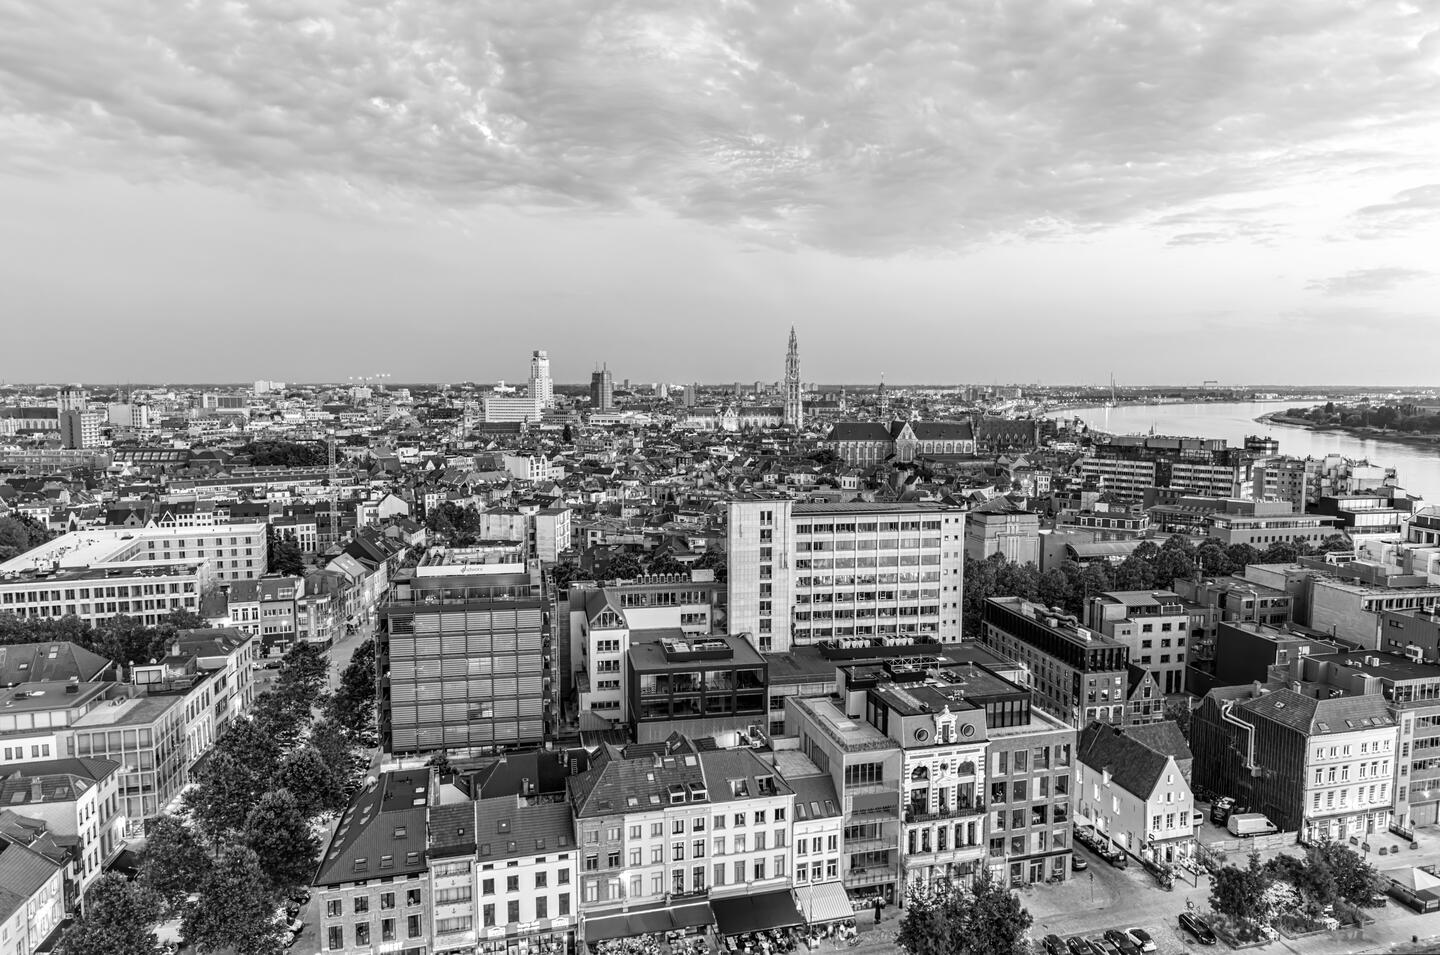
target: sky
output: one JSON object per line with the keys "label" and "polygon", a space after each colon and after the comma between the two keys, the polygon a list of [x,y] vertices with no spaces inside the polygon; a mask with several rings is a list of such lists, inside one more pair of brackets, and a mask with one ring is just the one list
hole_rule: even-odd
{"label": "sky", "polygon": [[593,0],[0,0],[0,381],[318,381],[387,373],[397,381],[524,380],[531,349],[548,349],[557,382],[582,382],[601,361],[621,380],[778,380],[790,325],[798,330],[804,379],[822,382],[1080,382],[1440,383],[1440,4],[1358,0],[1115,0],[602,2]]}

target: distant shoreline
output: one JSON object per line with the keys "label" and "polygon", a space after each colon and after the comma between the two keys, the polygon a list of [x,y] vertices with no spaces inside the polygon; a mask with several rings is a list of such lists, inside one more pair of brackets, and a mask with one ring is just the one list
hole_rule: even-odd
{"label": "distant shoreline", "polygon": [[1416,435],[1365,427],[1354,427],[1334,425],[1321,426],[1307,419],[1288,417],[1279,412],[1270,412],[1254,418],[1256,422],[1275,426],[1297,428],[1318,433],[1340,434],[1361,440],[1369,440],[1381,443],[1390,443],[1429,449],[1440,449],[1440,436]]}

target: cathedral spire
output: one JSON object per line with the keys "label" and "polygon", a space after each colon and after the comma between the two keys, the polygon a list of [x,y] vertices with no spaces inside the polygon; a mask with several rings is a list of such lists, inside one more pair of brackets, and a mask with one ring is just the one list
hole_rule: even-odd
{"label": "cathedral spire", "polygon": [[803,408],[797,335],[793,324],[790,333],[785,366],[784,387],[785,399],[783,413],[783,421],[786,426],[798,430],[803,427]]}

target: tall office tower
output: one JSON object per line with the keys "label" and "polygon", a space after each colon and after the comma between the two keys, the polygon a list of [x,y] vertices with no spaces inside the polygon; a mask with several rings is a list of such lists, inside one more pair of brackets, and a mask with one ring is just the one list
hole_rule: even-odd
{"label": "tall office tower", "polygon": [[79,410],[65,410],[59,413],[59,420],[62,444],[66,449],[80,449],[97,447],[100,443],[100,428],[105,419],[105,415],[99,411]]}
{"label": "tall office tower", "polygon": [[530,396],[536,400],[539,409],[544,410],[554,407],[553,386],[551,378],[548,355],[545,350],[535,350],[532,354],[530,376]]}
{"label": "tall office tower", "polygon": [[413,571],[394,580],[376,637],[377,669],[382,688],[379,703],[379,728],[383,750],[396,756],[436,751],[492,752],[498,747],[539,746],[555,727],[559,656],[551,647],[553,608],[538,560],[525,561],[523,543],[506,543],[463,548],[431,548]]}
{"label": "tall office tower", "polygon": [[750,633],[761,652],[786,652],[794,645],[883,641],[888,644],[960,641],[964,551],[964,511],[958,507],[934,503],[798,503],[790,500],[757,498],[731,501],[727,510],[729,634]]}
{"label": "tall office tower", "polygon": [[803,410],[797,337],[793,325],[790,332],[785,368],[784,385],[785,398],[783,412],[783,422],[786,427],[797,429],[803,428]]}
{"label": "tall office tower", "polygon": [[613,409],[613,379],[611,374],[605,366],[601,369],[593,372],[590,386],[591,394],[592,410],[599,411],[608,411]]}
{"label": "tall office tower", "polygon": [[683,403],[685,407],[692,408],[696,406],[698,387],[698,383],[685,385]]}

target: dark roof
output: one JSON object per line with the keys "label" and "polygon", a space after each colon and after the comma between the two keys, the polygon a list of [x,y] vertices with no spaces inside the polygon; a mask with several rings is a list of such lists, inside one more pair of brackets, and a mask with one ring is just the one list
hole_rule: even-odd
{"label": "dark roof", "polygon": [[0,807],[10,808],[28,804],[74,801],[100,781],[118,772],[121,764],[110,760],[84,757],[65,758],[21,763],[0,767]]}
{"label": "dark roof", "polygon": [[1383,697],[1376,695],[1344,696],[1317,700],[1286,688],[1272,691],[1237,704],[1241,709],[1312,736],[1350,732],[1377,726],[1393,726],[1394,722]]}
{"label": "dark roof", "polygon": [[1172,756],[1178,761],[1191,760],[1193,755],[1187,742],[1174,721],[1167,720],[1148,724],[1133,725],[1126,728],[1126,733],[1132,738],[1158,752]]}
{"label": "dark roof", "polygon": [[1153,749],[1121,728],[1096,721],[1082,730],[1077,742],[1077,759],[1095,771],[1108,771],[1112,781],[1126,791],[1143,799],[1154,792],[1169,761],[1169,755]]}
{"label": "dark roof", "polygon": [[112,661],[72,643],[59,641],[0,646],[0,686],[26,682],[67,682],[77,678],[81,682],[94,682],[106,671],[113,668]]}
{"label": "dark roof", "polygon": [[429,767],[385,773],[358,793],[344,813],[321,862],[315,880],[315,885],[334,885],[385,876],[401,876],[420,873],[426,870],[426,827],[430,774]]}
{"label": "dark roof", "polygon": [[886,442],[892,441],[889,428],[885,425],[878,422],[836,422],[825,439],[829,441],[863,441]]}
{"label": "dark roof", "polygon": [[[471,776],[471,791],[479,798],[493,798],[502,796],[563,794],[568,776],[567,762],[574,754],[561,752],[533,751],[507,754],[475,770]],[[528,793],[524,790],[528,782]]]}
{"label": "dark roof", "polygon": [[699,751],[692,741],[675,734],[662,744],[660,752],[606,744],[597,754],[590,769],[571,778],[570,800],[577,818],[619,814],[629,811],[649,811],[668,804],[671,786],[678,785],[688,793],[693,788],[704,789],[705,777],[700,765]]}
{"label": "dark roof", "polygon": [[[972,440],[974,436],[972,427],[969,421],[925,421],[910,423],[910,428],[917,440],[926,441],[944,440],[955,441]],[[898,435],[904,425],[899,427],[891,426],[894,433]]]}
{"label": "dark roof", "polygon": [[478,847],[476,856],[482,863],[544,854],[573,849],[575,845],[573,821],[569,804],[562,802],[528,804],[521,798],[509,796],[478,800],[475,804],[475,834]]}
{"label": "dark roof", "polygon": [[452,857],[460,855],[473,855],[476,849],[475,804],[468,799],[462,803],[434,807],[430,812],[428,823],[428,851],[431,857]]}

